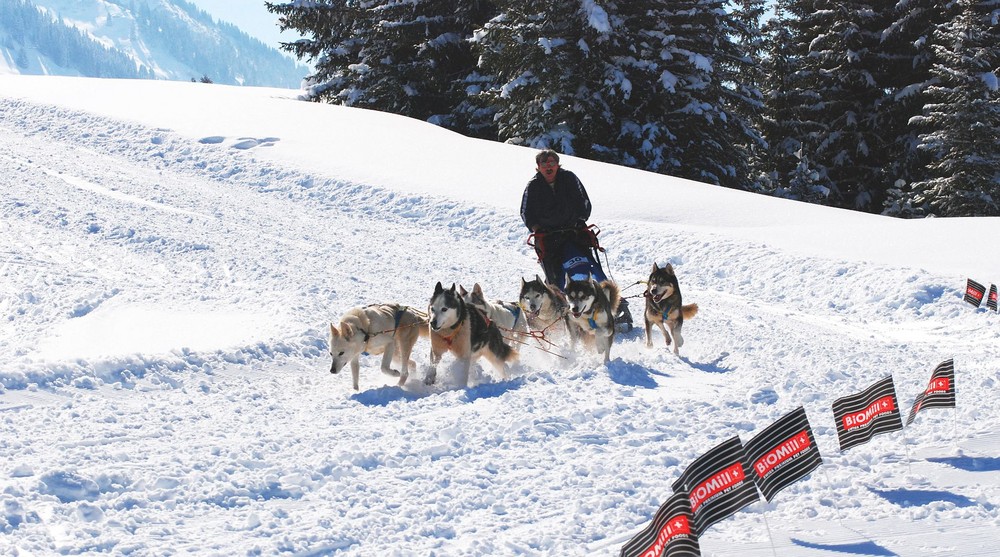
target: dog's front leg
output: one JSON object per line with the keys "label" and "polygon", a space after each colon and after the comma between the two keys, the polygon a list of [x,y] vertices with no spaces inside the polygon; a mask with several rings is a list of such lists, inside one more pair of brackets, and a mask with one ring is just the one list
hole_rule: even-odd
{"label": "dog's front leg", "polygon": [[460,358],[458,361],[458,369],[460,384],[464,384],[468,387],[472,387],[470,373],[472,358]]}
{"label": "dog's front leg", "polygon": [[355,356],[350,362],[351,370],[352,375],[353,387],[355,391],[359,391],[359,374],[360,370],[359,357]]}
{"label": "dog's front leg", "polygon": [[432,346],[430,357],[430,366],[423,382],[427,385],[431,385],[435,383],[436,379],[437,366],[441,359],[442,354],[435,351]]}
{"label": "dog's front leg", "polygon": [[610,350],[612,346],[614,337],[613,335],[601,337],[603,339],[598,343],[600,347],[604,354],[604,363],[607,364],[610,362]]}
{"label": "dog's front leg", "polygon": [[646,346],[648,348],[652,348],[653,345],[652,340],[652,327],[653,323],[649,319],[648,317],[644,317],[645,328]]}

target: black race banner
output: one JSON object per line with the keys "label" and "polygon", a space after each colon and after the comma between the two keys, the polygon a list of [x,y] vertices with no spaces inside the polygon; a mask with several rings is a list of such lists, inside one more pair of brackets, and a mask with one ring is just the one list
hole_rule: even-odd
{"label": "black race banner", "polygon": [[620,557],[697,557],[701,555],[698,539],[692,529],[692,515],[690,501],[687,492],[677,492],[663,503],[649,525],[622,547]]}
{"label": "black race banner", "polygon": [[969,278],[967,281],[967,286],[964,300],[969,303],[978,308],[981,304],[985,294],[986,289],[983,285]]}
{"label": "black race banner", "polygon": [[804,409],[800,408],[784,416],[762,431],[744,445],[746,460],[754,474],[754,480],[768,503],[781,490],[806,476],[822,464],[822,459]]}
{"label": "black race banner", "polygon": [[926,408],[956,408],[955,385],[955,379],[953,359],[948,359],[937,366],[934,370],[928,385],[924,392],[917,396],[905,424],[910,425],[915,419],[918,412]]}
{"label": "black race banner", "polygon": [[869,442],[875,435],[900,430],[903,426],[891,374],[860,393],[843,397],[834,401],[833,408],[841,451]]}
{"label": "black race banner", "polygon": [[998,309],[998,293],[996,284],[991,284],[988,295],[987,300],[987,308],[997,313]]}
{"label": "black race banner", "polygon": [[738,436],[730,439],[717,446],[693,461],[673,485],[674,492],[688,492],[694,521],[694,532],[700,536],[714,523],[730,516],[747,505],[759,501],[759,496],[756,488],[744,466],[745,458],[742,444]]}

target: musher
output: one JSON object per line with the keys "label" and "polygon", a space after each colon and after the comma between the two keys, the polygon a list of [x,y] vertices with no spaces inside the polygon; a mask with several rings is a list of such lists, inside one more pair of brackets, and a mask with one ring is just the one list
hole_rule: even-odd
{"label": "musher", "polygon": [[[596,236],[587,224],[592,209],[588,194],[582,183],[574,173],[560,167],[558,153],[551,149],[545,149],[536,154],[536,173],[524,190],[520,211],[522,220],[532,234],[536,253],[544,270],[546,282],[564,291],[568,277],[578,280],[585,280],[590,275],[598,282],[608,279],[598,260]],[[626,299],[622,299],[615,322],[627,324],[627,330],[632,329],[632,320]]]}

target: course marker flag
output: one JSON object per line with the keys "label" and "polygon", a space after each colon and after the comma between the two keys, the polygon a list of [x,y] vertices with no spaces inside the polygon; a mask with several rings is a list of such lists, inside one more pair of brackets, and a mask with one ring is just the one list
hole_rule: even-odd
{"label": "course marker flag", "polygon": [[697,557],[701,555],[698,539],[692,529],[692,516],[689,498],[687,492],[680,492],[673,495],[662,504],[649,525],[622,547],[620,557],[672,557],[676,556]]}
{"label": "course marker flag", "polygon": [[860,393],[843,397],[834,401],[833,408],[841,451],[869,442],[875,435],[900,430],[903,426],[891,374]]}
{"label": "course marker flag", "polygon": [[948,359],[937,366],[933,372],[926,390],[916,397],[905,425],[910,425],[915,419],[918,412],[926,408],[955,408],[956,404],[955,389],[955,379],[953,359]]}
{"label": "course marker flag", "polygon": [[823,463],[814,436],[803,407],[784,416],[763,430],[748,442],[744,444],[744,450],[748,463],[753,471],[756,484],[768,502],[781,490],[809,474]]}
{"label": "course marker flag", "polygon": [[991,284],[988,295],[987,300],[987,308],[995,312],[999,311],[998,310],[998,293],[996,284]]}
{"label": "course marker flag", "polygon": [[747,505],[759,501],[759,496],[755,485],[749,477],[744,466],[745,458],[742,444],[738,436],[721,443],[692,462],[673,486],[674,492],[687,492],[691,503],[695,533],[700,536],[714,523],[730,516]]}
{"label": "course marker flag", "polygon": [[967,281],[967,286],[964,300],[969,303],[978,308],[981,304],[986,290],[984,286],[969,278]]}

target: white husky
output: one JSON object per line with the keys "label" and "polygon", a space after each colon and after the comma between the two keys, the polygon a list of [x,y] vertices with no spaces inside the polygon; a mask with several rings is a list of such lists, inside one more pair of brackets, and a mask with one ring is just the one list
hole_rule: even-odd
{"label": "white husky", "polygon": [[[414,308],[396,304],[375,304],[364,307],[356,307],[347,311],[338,326],[330,323],[330,353],[332,357],[331,373],[336,374],[349,362],[351,367],[354,390],[359,390],[359,357],[362,353],[383,354],[381,365],[382,372],[399,379],[399,386],[405,385],[411,367],[415,369],[415,363],[409,359],[418,337],[429,335],[427,314]],[[390,368],[394,355],[400,364],[400,370]]]}
{"label": "white husky", "polygon": [[496,323],[502,332],[511,331],[521,333],[527,333],[527,322],[525,313],[517,302],[491,301],[486,299],[479,283],[475,283],[472,292],[467,291],[464,287],[459,286],[459,291],[465,302],[483,311],[492,322]]}

